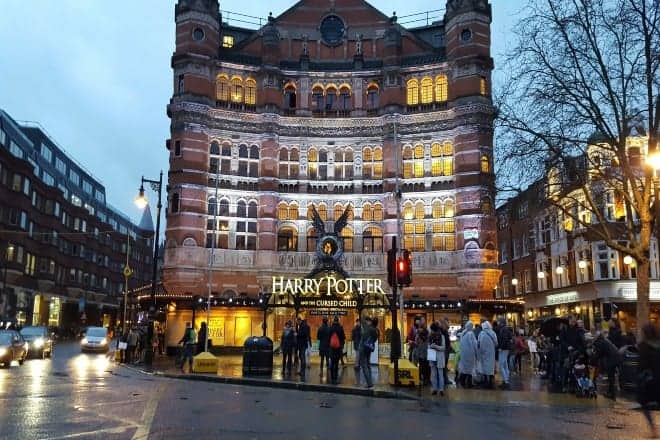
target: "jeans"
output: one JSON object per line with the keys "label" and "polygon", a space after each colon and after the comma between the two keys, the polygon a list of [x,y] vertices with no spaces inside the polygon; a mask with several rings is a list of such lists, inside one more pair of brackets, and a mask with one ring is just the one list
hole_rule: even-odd
{"label": "jeans", "polygon": [[182,372],[187,358],[187,361],[188,359],[190,369],[192,370],[194,352],[195,348],[195,344],[186,343],[184,346],[184,352],[181,367]]}
{"label": "jeans", "polygon": [[331,349],[330,354],[330,363],[329,367],[331,380],[334,384],[338,382],[338,373],[339,363],[342,356],[342,349]]}
{"label": "jeans", "polygon": [[431,377],[432,391],[444,391],[444,363],[439,363],[435,361],[430,361]]}
{"label": "jeans", "polygon": [[304,378],[306,371],[306,352],[307,348],[306,346],[304,347],[298,347],[298,354],[300,362],[300,376]]}
{"label": "jeans", "polygon": [[510,376],[508,360],[509,350],[499,350],[499,365],[500,373],[502,377],[503,383],[508,384],[510,380]]}
{"label": "jeans", "polygon": [[373,386],[370,358],[371,353],[365,350],[360,350],[359,364],[361,369],[363,373],[368,387],[372,387]]}
{"label": "jeans", "polygon": [[282,351],[283,360],[282,369],[283,373],[288,372],[286,373],[291,373],[292,367],[292,360],[293,350],[292,348],[288,348]]}

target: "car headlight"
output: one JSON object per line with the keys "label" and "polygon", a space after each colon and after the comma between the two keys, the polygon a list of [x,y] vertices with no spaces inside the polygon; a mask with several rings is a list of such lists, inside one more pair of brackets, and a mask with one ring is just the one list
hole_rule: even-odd
{"label": "car headlight", "polygon": [[37,348],[42,348],[45,342],[43,338],[39,337],[40,338],[35,339],[33,343],[33,345]]}
{"label": "car headlight", "polygon": [[81,344],[85,345],[85,344],[89,343],[88,342],[87,338],[84,338],[81,340]]}
{"label": "car headlight", "polygon": [[103,339],[99,342],[99,345],[105,345],[107,344],[107,340],[105,338]]}
{"label": "car headlight", "polygon": [[4,356],[8,351],[6,348],[0,348],[0,356]]}

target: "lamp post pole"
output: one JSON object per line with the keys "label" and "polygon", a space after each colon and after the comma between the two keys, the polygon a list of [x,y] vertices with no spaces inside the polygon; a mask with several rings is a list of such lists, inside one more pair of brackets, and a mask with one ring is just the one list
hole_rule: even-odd
{"label": "lamp post pole", "polygon": [[[216,238],[217,238],[216,231],[218,227],[217,222],[217,218],[219,206],[218,201],[218,192],[219,170],[220,165],[218,162],[215,179],[215,208],[213,214],[213,225],[208,267],[208,293],[207,302],[206,325],[205,346],[204,351],[208,353],[208,346],[210,327],[210,315],[212,291],[213,273],[213,267],[215,246]],[[193,329],[194,327],[194,321],[193,323]]]}
{"label": "lamp post pole", "polygon": [[147,338],[148,348],[145,353],[145,365],[150,366],[153,360],[153,342],[156,305],[157,275],[157,270],[159,251],[160,220],[162,204],[162,185],[163,173],[161,170],[158,180],[145,179],[142,175],[139,194],[135,201],[138,206],[146,207],[147,203],[144,193],[144,183],[150,184],[151,188],[158,193],[158,198],[156,220],[156,226],[154,240],[154,247],[152,267],[151,304],[149,308],[148,319],[148,331]]}
{"label": "lamp post pole", "polygon": [[4,317],[6,310],[8,300],[7,287],[6,288],[7,282],[8,260],[9,249],[13,250],[13,246],[8,243],[3,254],[3,284],[2,289],[0,292],[0,296],[2,299],[2,307],[0,310],[0,318]]}

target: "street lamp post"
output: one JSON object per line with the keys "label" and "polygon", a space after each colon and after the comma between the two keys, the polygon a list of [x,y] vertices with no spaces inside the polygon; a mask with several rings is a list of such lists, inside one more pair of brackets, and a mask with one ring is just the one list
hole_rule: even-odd
{"label": "street lamp post", "polygon": [[7,287],[6,289],[7,282],[8,260],[8,256],[10,251],[14,252],[13,251],[13,245],[8,243],[5,249],[3,256],[3,284],[2,289],[0,292],[0,296],[2,299],[2,307],[0,310],[0,317],[3,317],[6,311],[6,307],[8,300]]}
{"label": "street lamp post", "polygon": [[[154,240],[154,247],[152,271],[152,277],[151,296],[152,304],[149,309],[148,342],[149,347],[153,346],[154,323],[156,308],[157,270],[159,247],[160,221],[162,204],[162,184],[163,172],[161,171],[158,180],[145,179],[142,175],[139,193],[135,200],[135,204],[140,208],[144,209],[148,204],[145,194],[144,183],[149,183],[153,191],[157,192],[158,198],[156,221],[156,226]],[[151,366],[153,359],[153,348],[145,352],[145,365]]]}

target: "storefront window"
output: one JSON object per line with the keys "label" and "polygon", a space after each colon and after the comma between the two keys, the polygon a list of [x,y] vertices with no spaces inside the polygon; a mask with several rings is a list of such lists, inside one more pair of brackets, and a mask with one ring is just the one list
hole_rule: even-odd
{"label": "storefront window", "polygon": [[49,309],[48,326],[55,327],[59,326],[61,306],[60,298],[56,297],[50,298]]}

